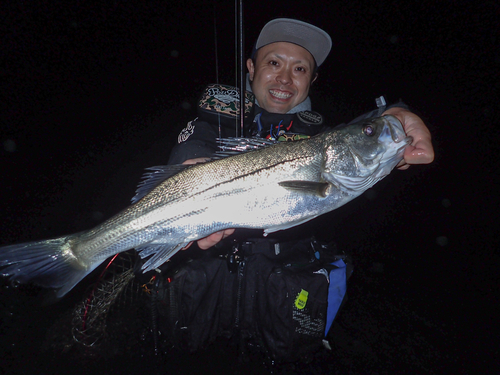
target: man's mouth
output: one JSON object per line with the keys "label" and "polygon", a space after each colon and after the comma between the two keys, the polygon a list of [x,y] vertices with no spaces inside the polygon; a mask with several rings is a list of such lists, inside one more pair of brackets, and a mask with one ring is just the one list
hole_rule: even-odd
{"label": "man's mouth", "polygon": [[278,99],[287,99],[291,97],[293,95],[289,92],[285,92],[278,90],[269,90],[270,94],[274,97]]}

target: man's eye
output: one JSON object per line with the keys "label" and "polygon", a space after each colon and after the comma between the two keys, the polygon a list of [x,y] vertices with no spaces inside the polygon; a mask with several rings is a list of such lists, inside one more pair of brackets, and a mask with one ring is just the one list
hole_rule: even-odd
{"label": "man's eye", "polygon": [[271,62],[270,60],[270,65],[278,65],[278,62],[273,60]]}
{"label": "man's eye", "polygon": [[306,72],[306,69],[303,67],[298,67],[295,69],[302,72]]}

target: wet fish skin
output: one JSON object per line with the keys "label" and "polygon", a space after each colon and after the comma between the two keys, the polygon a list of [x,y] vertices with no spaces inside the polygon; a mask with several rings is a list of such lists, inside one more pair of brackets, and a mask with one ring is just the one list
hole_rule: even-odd
{"label": "wet fish skin", "polygon": [[[135,203],[108,220],[90,230],[59,238],[0,247],[0,273],[16,282],[32,282],[41,286],[58,289],[57,296],[62,297],[107,258],[120,252],[135,248],[143,259],[149,257],[143,266],[144,272],[158,267],[188,243],[227,228],[262,228],[266,234],[293,227],[339,207],[358,196],[388,174],[403,157],[404,149],[412,140],[405,135],[400,122],[393,116],[384,116],[333,129],[306,140],[286,142],[264,147],[256,146],[256,150],[188,167],[158,183],[165,176],[179,170],[178,166],[156,167],[153,177],[144,182]],[[240,140],[226,141],[226,149],[233,150],[247,147],[248,142]]]}

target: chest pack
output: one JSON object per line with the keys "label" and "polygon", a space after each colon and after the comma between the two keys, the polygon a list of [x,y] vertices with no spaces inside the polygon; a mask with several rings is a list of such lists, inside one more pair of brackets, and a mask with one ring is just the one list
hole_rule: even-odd
{"label": "chest pack", "polygon": [[[215,253],[211,250],[204,252],[201,258],[190,261],[169,274],[161,276],[161,284],[156,292],[159,326],[163,336],[168,338],[169,344],[193,352],[208,345],[217,338],[229,339],[237,345],[240,351],[259,351],[275,362],[284,362],[306,360],[325,345],[325,337],[331,323],[339,308],[345,293],[345,285],[350,271],[346,271],[346,264],[342,259],[333,257],[334,261],[325,265],[313,255],[312,249],[303,246],[306,242],[293,243],[293,248],[283,248],[283,244],[276,244],[265,240],[238,244],[229,252]],[[332,291],[338,298],[330,299]],[[323,247],[322,252],[328,251]]]}

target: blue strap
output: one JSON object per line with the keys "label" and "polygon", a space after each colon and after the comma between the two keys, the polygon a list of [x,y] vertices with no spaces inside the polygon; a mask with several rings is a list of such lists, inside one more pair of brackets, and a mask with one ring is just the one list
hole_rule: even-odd
{"label": "blue strap", "polygon": [[327,319],[325,331],[325,336],[326,336],[340,307],[342,301],[345,295],[346,291],[346,265],[342,259],[341,259],[332,263],[330,263],[338,268],[334,268],[330,271],[329,278],[328,303],[327,312]]}

